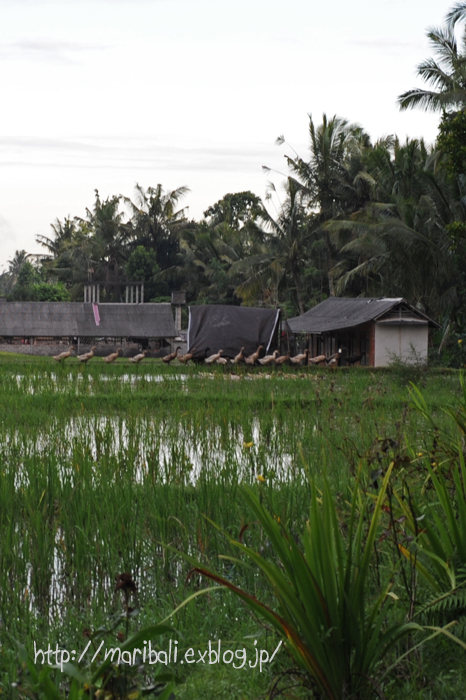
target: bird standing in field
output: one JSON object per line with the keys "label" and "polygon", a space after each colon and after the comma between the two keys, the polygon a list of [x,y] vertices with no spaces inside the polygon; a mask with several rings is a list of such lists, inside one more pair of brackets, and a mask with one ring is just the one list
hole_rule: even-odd
{"label": "bird standing in field", "polygon": [[186,354],[184,355],[178,355],[177,357],[178,361],[184,364],[186,364],[192,359],[195,352],[196,348],[192,348],[192,350]]}
{"label": "bird standing in field", "polygon": [[332,367],[338,366],[342,351],[342,347],[341,349],[340,347],[338,351],[327,358],[327,365],[330,366],[334,366]]}
{"label": "bird standing in field", "polygon": [[216,361],[216,364],[222,365],[226,365],[229,361],[227,358],[223,357],[218,357]]}
{"label": "bird standing in field", "polygon": [[282,365],[286,363],[290,360],[290,356],[289,354],[287,355],[280,356],[275,358],[274,363],[277,365]]}
{"label": "bird standing in field", "polygon": [[144,350],[143,352],[138,354],[131,358],[130,359],[131,362],[134,363],[139,364],[145,358],[148,351],[149,350]]}
{"label": "bird standing in field", "polygon": [[90,351],[81,355],[77,356],[77,359],[81,362],[85,364],[93,357],[94,357],[94,352],[97,346],[93,346]]}
{"label": "bird standing in field", "polygon": [[315,365],[320,364],[326,362],[326,355],[322,354],[308,359],[308,364],[311,365]]}
{"label": "bird standing in field", "polygon": [[122,351],[122,350],[120,347],[116,352],[112,353],[109,355],[103,358],[106,363],[113,363],[118,358]]}
{"label": "bird standing in field", "polygon": [[258,360],[259,363],[264,366],[268,365],[274,362],[274,361],[279,354],[279,350],[275,350],[272,355],[266,355],[265,357]]}
{"label": "bird standing in field", "polygon": [[366,356],[366,352],[361,353],[346,357],[346,360],[347,364],[351,366],[357,363],[362,361],[363,357],[365,358]]}
{"label": "bird standing in field", "polygon": [[217,361],[221,356],[223,352],[223,349],[220,349],[218,352],[206,358],[205,361],[206,364],[211,364],[217,362]]}
{"label": "bird standing in field", "polygon": [[262,345],[260,345],[254,353],[244,358],[245,363],[249,365],[254,365],[258,359],[259,357],[260,351],[264,349]]}
{"label": "bird standing in field", "polygon": [[304,352],[293,357],[290,357],[290,362],[297,365],[301,364],[304,361],[308,362],[307,361],[309,353],[309,349],[307,347]]}
{"label": "bird standing in field", "polygon": [[244,360],[244,348],[243,346],[240,350],[240,352],[230,361],[234,364],[238,364]]}
{"label": "bird standing in field", "polygon": [[175,351],[169,354],[162,358],[162,360],[164,363],[168,364],[172,361],[178,357],[178,351],[182,348],[178,347],[177,347]]}
{"label": "bird standing in field", "polygon": [[65,351],[53,357],[54,360],[60,363],[65,360],[69,357],[70,357],[73,351],[74,353],[76,348],[72,347],[67,351]]}

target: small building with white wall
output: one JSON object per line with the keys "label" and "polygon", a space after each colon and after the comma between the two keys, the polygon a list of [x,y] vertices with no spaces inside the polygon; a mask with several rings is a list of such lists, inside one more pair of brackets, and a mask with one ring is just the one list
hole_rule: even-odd
{"label": "small building with white wall", "polygon": [[361,355],[361,364],[369,366],[386,366],[396,359],[408,362],[427,361],[429,329],[439,327],[436,323],[421,311],[402,298],[351,298],[331,297],[302,315],[291,319],[287,322],[290,329],[294,334],[305,334],[305,345],[310,349],[310,358],[324,354],[329,357],[340,348],[344,349],[340,364],[347,364],[345,358],[355,357]]}

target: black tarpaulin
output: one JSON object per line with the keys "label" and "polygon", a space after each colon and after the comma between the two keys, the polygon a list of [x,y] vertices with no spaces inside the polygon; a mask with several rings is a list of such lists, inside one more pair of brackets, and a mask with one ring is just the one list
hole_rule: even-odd
{"label": "black tarpaulin", "polygon": [[263,345],[265,352],[269,351],[279,319],[280,311],[276,309],[262,309],[222,305],[189,306],[188,346],[190,353],[195,347],[195,357],[202,357],[208,354],[213,354],[222,349],[225,357],[233,358],[243,346],[245,356],[256,351],[259,345]]}

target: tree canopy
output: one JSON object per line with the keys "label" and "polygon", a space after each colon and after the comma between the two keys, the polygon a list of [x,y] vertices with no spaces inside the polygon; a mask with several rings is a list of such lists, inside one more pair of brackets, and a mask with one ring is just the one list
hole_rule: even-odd
{"label": "tree canopy", "polygon": [[401,94],[399,107],[442,111],[437,142],[428,146],[421,137],[402,141],[393,134],[372,142],[363,127],[337,116],[308,117],[309,153],[299,155],[281,135],[276,143],[284,149],[289,172],[281,186],[275,173],[265,168],[272,178],[264,202],[253,191],[230,192],[207,208],[201,221],[188,219],[188,209],[180,204],[190,192],[185,185],[166,192],[161,184],[145,187],[137,183],[132,197],[121,194],[102,198],[96,189],[94,203],[83,217],[71,216],[52,222],[50,235],[36,237],[45,252],[40,256],[33,256],[18,250],[0,279],[0,292],[12,299],[83,299],[83,285],[95,281],[103,285],[103,300],[120,301],[124,282],[144,281],[147,301],[169,297],[172,290],[185,289],[189,303],[218,303],[281,307],[288,316],[300,314],[330,295],[403,296],[445,325],[466,332],[466,169],[466,3],[459,3],[447,14],[444,27],[427,31],[434,55],[418,66],[418,75],[427,85]]}

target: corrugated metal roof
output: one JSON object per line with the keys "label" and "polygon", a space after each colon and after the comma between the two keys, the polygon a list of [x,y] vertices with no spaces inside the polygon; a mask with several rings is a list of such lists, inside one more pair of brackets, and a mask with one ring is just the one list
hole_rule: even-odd
{"label": "corrugated metal roof", "polygon": [[176,333],[170,304],[98,304],[100,322],[97,326],[92,303],[44,302],[7,302],[0,305],[0,336],[13,336],[58,337],[62,336],[91,337],[136,337],[140,338],[175,337]]}
{"label": "corrugated metal roof", "polygon": [[411,305],[402,298],[349,298],[331,297],[302,315],[288,320],[288,325],[294,333],[322,333],[351,328],[376,320],[391,310],[401,305],[407,308],[418,319],[422,319],[434,326],[438,325],[423,313]]}

